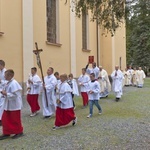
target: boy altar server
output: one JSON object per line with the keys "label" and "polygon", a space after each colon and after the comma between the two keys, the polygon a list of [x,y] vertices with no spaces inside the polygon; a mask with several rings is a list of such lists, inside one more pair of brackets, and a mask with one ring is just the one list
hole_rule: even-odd
{"label": "boy altar server", "polygon": [[96,82],[95,75],[94,73],[91,73],[90,76],[91,81],[89,83],[88,95],[89,99],[89,110],[90,108],[89,115],[86,117],[88,118],[92,117],[93,113],[93,106],[95,103],[95,105],[98,109],[100,115],[102,112],[101,106],[100,106],[98,101],[99,101],[100,86],[99,82],[97,80]]}
{"label": "boy altar server", "polygon": [[4,103],[4,111],[2,117],[2,128],[3,134],[4,135],[0,136],[0,140],[2,140],[10,137],[11,134],[15,134],[11,137],[13,138],[17,138],[23,135],[23,129],[21,121],[21,112],[22,102],[21,91],[22,89],[18,82],[14,79],[13,80],[14,75],[14,71],[10,69],[6,71],[5,72],[5,78],[8,82],[7,83],[5,86],[5,90],[4,90],[1,92],[5,98]]}
{"label": "boy altar server", "polygon": [[73,105],[72,96],[71,94],[72,90],[68,83],[67,82],[67,76],[68,75],[64,74],[60,76],[61,83],[60,84],[58,87],[58,96],[59,96],[57,100],[57,107],[56,112],[55,127],[54,125],[53,130],[55,130],[61,126],[62,126],[69,124],[72,120],[72,125],[74,126],[77,122],[77,117],[75,115]]}
{"label": "boy altar server", "polygon": [[39,103],[38,102],[38,98],[40,91],[41,81],[40,77],[36,74],[37,70],[37,69],[38,68],[35,67],[31,68],[31,75],[30,75],[28,80],[27,83],[27,100],[30,106],[31,110],[32,113],[31,113],[30,117],[32,117],[36,115],[37,115],[37,111],[41,110],[40,109]]}
{"label": "boy altar server", "polygon": [[90,80],[89,75],[86,74],[86,69],[84,68],[82,68],[82,73],[78,79],[78,81],[80,88],[81,94],[83,101],[83,108],[85,108],[88,104],[88,93],[87,95],[88,87],[88,83]]}

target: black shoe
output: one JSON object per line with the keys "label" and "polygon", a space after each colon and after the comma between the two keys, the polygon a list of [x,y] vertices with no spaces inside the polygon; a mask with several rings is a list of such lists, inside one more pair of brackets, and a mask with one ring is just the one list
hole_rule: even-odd
{"label": "black shoe", "polygon": [[118,102],[120,99],[121,98],[116,98],[116,102]]}
{"label": "black shoe", "polygon": [[0,138],[0,140],[2,140],[6,139],[10,137],[10,135],[1,135]]}
{"label": "black shoe", "polygon": [[14,134],[16,135],[12,136],[12,139],[16,139],[24,135],[22,134],[24,133],[19,133],[21,134]]}
{"label": "black shoe", "polygon": [[51,116],[44,116],[45,119],[51,118]]}

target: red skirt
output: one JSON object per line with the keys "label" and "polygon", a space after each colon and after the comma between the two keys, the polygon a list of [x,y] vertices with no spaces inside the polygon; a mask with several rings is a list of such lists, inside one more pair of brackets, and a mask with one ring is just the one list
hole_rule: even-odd
{"label": "red skirt", "polygon": [[40,95],[36,94],[28,94],[27,96],[27,100],[30,106],[31,110],[32,114],[33,113],[40,110],[40,107],[38,101],[38,96]]}
{"label": "red skirt", "polygon": [[68,124],[76,118],[75,116],[74,109],[74,108],[63,109],[59,107],[57,107],[56,112],[55,126],[63,126]]}
{"label": "red skirt", "polygon": [[19,110],[12,111],[8,111],[4,110],[2,117],[2,121],[3,133],[5,135],[15,134],[19,134],[23,132],[23,129],[21,121],[21,111]]}
{"label": "red skirt", "polygon": [[83,101],[83,106],[86,106],[88,103],[88,96],[87,92],[81,92],[82,97]]}

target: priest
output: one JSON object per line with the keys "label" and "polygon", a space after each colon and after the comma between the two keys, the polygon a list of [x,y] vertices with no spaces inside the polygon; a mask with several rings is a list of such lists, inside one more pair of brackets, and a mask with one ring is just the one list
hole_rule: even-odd
{"label": "priest", "polygon": [[138,88],[142,88],[144,83],[144,80],[146,76],[144,72],[140,66],[139,69],[137,72],[137,86]]}
{"label": "priest", "polygon": [[112,88],[115,93],[116,97],[116,101],[118,102],[121,97],[123,93],[122,94],[122,89],[123,75],[122,71],[120,70],[118,65],[115,66],[115,71],[112,72],[111,77],[113,81],[112,82]]}

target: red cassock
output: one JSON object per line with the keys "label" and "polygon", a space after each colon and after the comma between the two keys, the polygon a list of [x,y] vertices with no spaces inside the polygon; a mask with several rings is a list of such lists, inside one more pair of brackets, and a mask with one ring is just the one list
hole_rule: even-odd
{"label": "red cassock", "polygon": [[4,110],[2,117],[2,118],[3,134],[6,135],[15,134],[19,134],[23,132],[23,127],[21,123],[21,112],[20,110],[12,111],[8,111]]}
{"label": "red cassock", "polygon": [[75,120],[76,117],[74,111],[72,98],[71,94],[72,90],[68,83],[66,82],[64,82],[59,85],[61,86],[58,86],[59,95],[59,99],[61,102],[62,103],[58,104],[57,105],[56,113],[55,126],[60,126],[58,127],[63,126],[68,124],[72,121]]}
{"label": "red cassock", "polygon": [[74,108],[63,109],[59,107],[57,107],[56,111],[56,115],[55,126],[63,126],[68,124],[76,118],[75,116],[74,109]]}
{"label": "red cassock", "polygon": [[40,107],[38,101],[38,96],[40,95],[36,94],[28,94],[27,96],[27,100],[31,108],[31,112],[33,113],[40,110]]}
{"label": "red cassock", "polygon": [[83,100],[83,106],[86,106],[88,103],[88,96],[87,92],[81,92],[81,93]]}
{"label": "red cassock", "polygon": [[5,89],[7,93],[7,97],[5,97],[4,106],[4,111],[2,117],[2,122],[3,134],[6,135],[15,134],[19,134],[23,132],[23,127],[21,121],[21,112],[22,102],[21,91],[22,89],[19,83],[14,79],[11,79],[6,85]]}

